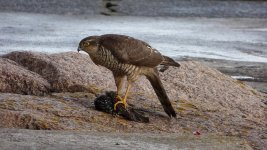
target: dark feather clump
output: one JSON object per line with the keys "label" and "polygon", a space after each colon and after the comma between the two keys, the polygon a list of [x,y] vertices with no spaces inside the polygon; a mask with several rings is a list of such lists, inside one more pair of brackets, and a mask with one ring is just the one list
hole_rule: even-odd
{"label": "dark feather clump", "polygon": [[128,107],[128,109],[125,108],[122,104],[118,104],[115,112],[114,109],[114,105],[116,101],[117,103],[116,97],[116,93],[113,91],[108,91],[110,92],[106,92],[105,95],[101,95],[96,98],[94,102],[96,110],[97,110],[111,114],[116,115],[122,116],[124,118],[128,120],[133,121],[147,123],[149,122],[149,118],[144,116],[139,112],[138,111],[133,109],[133,108]]}
{"label": "dark feather clump", "polygon": [[114,111],[114,100],[116,95],[115,92],[111,91],[112,92],[106,92],[106,94],[105,95],[101,95],[96,98],[94,102],[94,103],[96,110],[102,111],[108,113],[112,114]]}

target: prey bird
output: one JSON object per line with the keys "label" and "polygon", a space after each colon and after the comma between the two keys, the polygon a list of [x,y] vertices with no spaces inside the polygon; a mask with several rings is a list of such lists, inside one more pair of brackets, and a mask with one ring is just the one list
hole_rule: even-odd
{"label": "prey bird", "polygon": [[[89,54],[90,57],[95,64],[103,66],[112,71],[117,89],[117,101],[114,106],[115,111],[118,104],[123,104],[126,109],[127,104],[126,101],[130,89],[133,83],[137,80],[140,75],[144,75],[150,82],[153,88],[165,111],[169,117],[176,117],[176,113],[172,106],[161,81],[159,77],[159,73],[157,69],[157,65],[170,66],[174,66],[178,67],[181,65],[172,59],[168,57],[163,55],[158,51],[145,42],[131,37],[129,36],[113,34],[105,34],[107,35],[95,36],[90,36],[85,38],[81,40],[79,44],[78,51],[83,51]],[[123,98],[122,97],[122,89],[124,82],[124,77],[127,77],[127,88]]]}

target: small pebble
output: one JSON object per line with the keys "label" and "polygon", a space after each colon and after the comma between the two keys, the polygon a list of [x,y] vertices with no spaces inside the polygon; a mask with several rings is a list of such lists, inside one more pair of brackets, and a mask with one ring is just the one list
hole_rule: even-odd
{"label": "small pebble", "polygon": [[200,135],[202,134],[198,131],[194,131],[193,134],[196,135]]}

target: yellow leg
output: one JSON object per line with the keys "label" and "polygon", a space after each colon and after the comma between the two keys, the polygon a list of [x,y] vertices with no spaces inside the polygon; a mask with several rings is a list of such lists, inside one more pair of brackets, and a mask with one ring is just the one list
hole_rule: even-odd
{"label": "yellow leg", "polygon": [[120,100],[118,101],[123,101],[123,100],[118,93],[117,91],[117,94],[116,99]]}
{"label": "yellow leg", "polygon": [[118,95],[116,98],[120,100],[119,101],[115,103],[114,108],[115,111],[117,106],[117,105],[121,103],[122,104],[123,104],[125,108],[126,108],[128,104],[126,103],[128,102],[126,102],[129,91],[131,87],[131,86],[130,82],[127,87],[127,89],[125,95],[123,99]]}
{"label": "yellow leg", "polygon": [[[114,76],[115,81],[117,89],[116,96],[116,100],[118,100],[118,102],[122,101],[124,100],[120,97],[122,88],[124,81],[124,76],[118,76],[115,74],[113,74]],[[116,106],[114,104],[114,110],[116,110]]]}

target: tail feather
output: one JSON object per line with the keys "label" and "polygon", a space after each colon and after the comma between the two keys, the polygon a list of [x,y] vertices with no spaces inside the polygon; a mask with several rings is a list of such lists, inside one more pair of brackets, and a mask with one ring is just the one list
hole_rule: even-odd
{"label": "tail feather", "polygon": [[167,56],[163,56],[164,59],[162,63],[161,64],[161,65],[165,65],[170,66],[180,67],[180,64],[176,62],[171,58]]}
{"label": "tail feather", "polygon": [[176,117],[176,113],[172,106],[170,101],[163,86],[158,74],[158,72],[155,68],[154,71],[149,74],[146,75],[147,78],[150,82],[163,107],[165,112],[167,113],[169,117]]}

